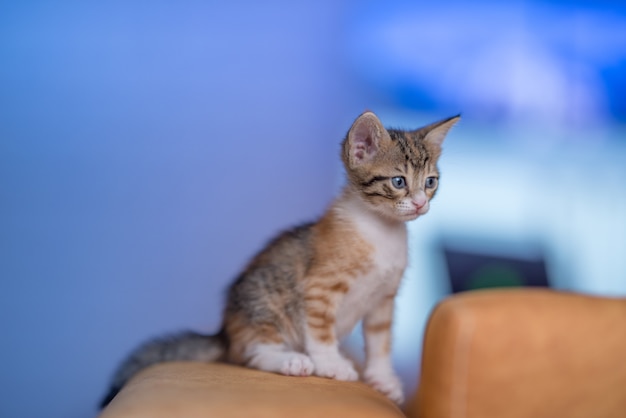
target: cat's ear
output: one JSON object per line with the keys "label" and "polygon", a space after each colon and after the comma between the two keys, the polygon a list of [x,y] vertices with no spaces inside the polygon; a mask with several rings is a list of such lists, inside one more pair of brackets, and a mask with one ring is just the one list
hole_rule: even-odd
{"label": "cat's ear", "polygon": [[425,143],[433,145],[440,148],[448,132],[460,119],[460,114],[431,124],[424,127],[418,130],[423,136]]}
{"label": "cat's ear", "polygon": [[385,139],[386,131],[379,119],[374,113],[368,111],[359,116],[355,121],[349,131],[344,145],[350,164],[354,166],[370,161],[376,154],[381,146],[381,142]]}

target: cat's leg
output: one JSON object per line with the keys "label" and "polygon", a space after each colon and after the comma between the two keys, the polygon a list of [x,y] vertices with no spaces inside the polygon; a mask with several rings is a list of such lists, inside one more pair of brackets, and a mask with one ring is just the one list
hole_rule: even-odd
{"label": "cat's leg", "polygon": [[311,285],[306,289],[305,300],[305,349],[310,356],[315,366],[314,375],[348,381],[354,381],[358,379],[358,375],[352,363],[340,354],[335,328],[335,314],[340,300],[348,289],[347,285],[340,285],[336,284],[330,285]]}
{"label": "cat's leg", "polygon": [[276,344],[258,343],[250,346],[246,349],[247,366],[261,370],[294,376],[308,376],[312,374],[314,370],[314,364],[308,355],[287,349],[283,344]]}
{"label": "cat's leg", "polygon": [[385,395],[395,402],[401,404],[404,400],[402,385],[393,369],[391,358],[391,328],[393,317],[395,295],[391,295],[384,298],[380,304],[366,315],[363,321],[363,331],[365,343],[366,359],[365,371],[363,377],[366,383]]}
{"label": "cat's leg", "polygon": [[228,360],[233,363],[265,371],[296,376],[308,376],[313,373],[314,365],[309,356],[293,349],[285,341],[276,325],[272,323],[249,322],[244,315],[235,314],[230,316],[226,322],[226,329],[229,340]]}

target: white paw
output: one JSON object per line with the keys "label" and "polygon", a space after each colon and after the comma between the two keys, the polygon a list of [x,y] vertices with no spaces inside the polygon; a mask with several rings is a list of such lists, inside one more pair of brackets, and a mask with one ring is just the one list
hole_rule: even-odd
{"label": "white paw", "polygon": [[399,379],[392,371],[382,372],[366,371],[364,374],[364,379],[366,383],[376,390],[380,392],[397,404],[402,404],[404,400],[402,385]]}
{"label": "white paw", "polygon": [[315,365],[315,373],[317,376],[331,378],[343,381],[354,381],[358,380],[358,374],[351,363],[346,359],[339,356],[318,357],[314,359]]}
{"label": "white paw", "polygon": [[285,359],[282,365],[280,372],[285,375],[294,376],[310,376],[313,372],[315,368],[313,362],[307,355],[295,353],[289,358]]}

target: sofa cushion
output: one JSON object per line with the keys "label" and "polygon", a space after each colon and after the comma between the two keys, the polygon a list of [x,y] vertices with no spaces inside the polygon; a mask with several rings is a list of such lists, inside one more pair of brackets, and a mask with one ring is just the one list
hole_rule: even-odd
{"label": "sofa cushion", "polygon": [[346,382],[314,377],[288,377],[225,364],[183,363],[165,363],[146,369],[131,380],[102,413],[100,418],[194,418],[217,417],[293,418],[297,417],[334,418],[404,417],[401,411],[386,398],[362,383],[356,382]]}
{"label": "sofa cushion", "polygon": [[557,417],[580,418],[621,418],[626,416],[626,300],[595,297],[538,289],[534,290],[506,290],[469,292],[449,298],[437,307],[431,317],[425,336],[421,380],[417,398],[408,406],[409,415],[422,418],[440,417],[487,418]]}

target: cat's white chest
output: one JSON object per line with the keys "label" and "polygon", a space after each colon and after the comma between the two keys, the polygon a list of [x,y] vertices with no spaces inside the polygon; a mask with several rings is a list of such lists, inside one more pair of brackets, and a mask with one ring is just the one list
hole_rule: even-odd
{"label": "cat's white chest", "polygon": [[370,216],[353,217],[357,233],[374,248],[371,258],[372,267],[353,281],[348,292],[340,304],[337,319],[337,332],[340,337],[350,332],[356,324],[360,320],[386,297],[396,294],[401,279],[407,264],[407,232],[406,227],[403,223],[390,224]]}

